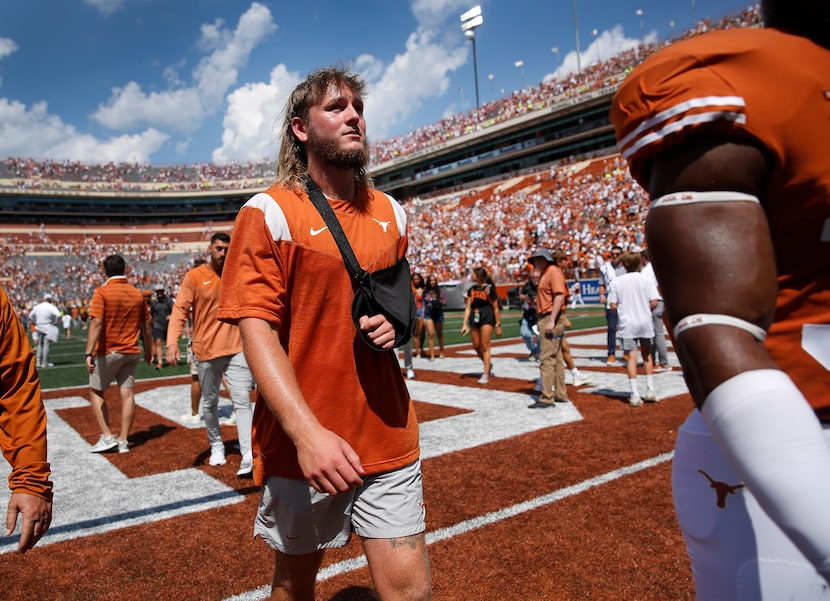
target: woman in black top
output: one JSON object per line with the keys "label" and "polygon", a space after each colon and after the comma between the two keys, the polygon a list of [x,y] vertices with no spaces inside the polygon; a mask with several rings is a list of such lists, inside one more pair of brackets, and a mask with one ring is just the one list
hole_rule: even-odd
{"label": "woman in black top", "polygon": [[461,334],[465,335],[470,332],[474,349],[484,365],[484,370],[481,377],[478,381],[479,384],[488,384],[491,373],[490,347],[494,328],[497,336],[501,336],[502,332],[499,308],[499,299],[494,285],[490,279],[486,269],[482,267],[478,267],[473,270],[473,277],[474,285],[467,290],[465,311],[461,330]]}
{"label": "woman in black top", "polygon": [[434,361],[435,357],[435,339],[437,335],[439,347],[439,357],[443,356],[444,350],[443,333],[445,296],[439,286],[436,275],[430,275],[427,279],[423,294],[424,320],[424,324],[429,346],[429,353],[430,361]]}

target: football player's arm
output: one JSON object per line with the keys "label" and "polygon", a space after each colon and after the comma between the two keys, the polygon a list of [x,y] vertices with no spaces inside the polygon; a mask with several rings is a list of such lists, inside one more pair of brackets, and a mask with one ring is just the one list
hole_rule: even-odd
{"label": "football player's arm", "polygon": [[[726,315],[750,327],[712,324],[675,333],[675,347],[693,397],[719,446],[768,514],[830,583],[830,519],[825,508],[830,506],[830,452],[819,423],[803,395],[771,359],[761,339],[752,333],[752,325],[767,331],[773,320],[777,290],[774,248],[762,204],[743,201],[696,203],[652,208],[647,219],[646,236],[672,329],[685,317],[692,315]],[[763,204],[769,161],[761,149],[748,142],[697,136],[663,153],[652,161],[648,189],[653,200],[672,192],[739,192],[757,197]]]}
{"label": "football player's arm", "polygon": [[238,323],[243,341],[244,351],[261,396],[297,449],[298,462],[305,478],[316,491],[335,494],[354,489],[361,485],[364,471],[358,455],[346,441],[322,425],[306,402],[297,381],[295,371],[280,341],[278,333],[268,322],[257,318],[242,318]]}

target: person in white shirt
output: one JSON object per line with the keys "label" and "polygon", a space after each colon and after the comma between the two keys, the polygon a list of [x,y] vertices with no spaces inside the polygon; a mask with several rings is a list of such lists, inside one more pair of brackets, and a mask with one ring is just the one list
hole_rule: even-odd
{"label": "person in white shirt", "polygon": [[[630,251],[622,254],[621,261],[627,272],[617,277],[610,284],[608,298],[611,308],[617,312],[619,320],[616,335],[621,339],[623,351],[628,355],[627,370],[631,391],[629,403],[633,408],[642,405],[643,401],[654,402],[658,400],[654,387],[653,374],[653,364],[651,356],[651,343],[654,333],[652,318],[652,310],[656,307],[659,294],[655,285],[640,272],[641,260],[640,254]],[[646,394],[640,397],[637,385],[638,346],[642,355],[647,385]]]}
{"label": "person in white shirt", "polygon": [[641,254],[644,264],[642,268],[641,273],[652,282],[660,294],[656,308],[652,312],[652,320],[655,334],[654,336],[652,350],[652,359],[654,362],[654,371],[658,372],[671,371],[668,358],[668,350],[666,338],[667,331],[663,319],[664,309],[664,305],[655,273],[648,254],[648,249],[644,249]]}
{"label": "person in white shirt", "polygon": [[51,302],[53,296],[49,293],[44,293],[42,302],[38,303],[29,313],[29,320],[32,325],[32,332],[36,356],[37,367],[52,367],[53,363],[49,362],[49,352],[51,343],[56,342],[59,335],[58,322],[61,316],[60,310]]}
{"label": "person in white shirt", "polygon": [[600,270],[600,279],[599,283],[600,301],[605,307],[605,311],[607,324],[607,348],[608,354],[607,365],[612,366],[616,364],[616,354],[618,318],[617,311],[611,307],[610,303],[607,296],[612,282],[616,277],[625,273],[624,269],[621,265],[620,260],[622,253],[622,248],[616,244],[610,251],[610,259],[601,265]]}

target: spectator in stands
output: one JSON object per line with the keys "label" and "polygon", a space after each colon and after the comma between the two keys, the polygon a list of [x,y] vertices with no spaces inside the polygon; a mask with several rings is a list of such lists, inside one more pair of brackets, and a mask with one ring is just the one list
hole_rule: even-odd
{"label": "spectator in stands", "polygon": [[[106,278],[105,284],[94,291],[90,308],[90,323],[86,346],[85,361],[89,372],[90,400],[93,414],[101,431],[100,439],[92,446],[91,452],[98,453],[107,451],[117,447],[120,454],[129,452],[128,438],[135,414],[134,384],[136,368],[140,359],[139,336],[143,342],[145,362],[151,365],[152,353],[152,341],[143,294],[136,288],[127,282],[125,271],[125,260],[119,255],[111,255],[103,260],[103,268]],[[118,384],[121,402],[121,426],[118,436],[111,432],[104,393],[114,378]]]}
{"label": "spectator in stands", "polygon": [[38,303],[30,312],[28,317],[32,327],[34,344],[36,351],[37,367],[53,367],[54,363],[49,362],[50,344],[57,341],[59,333],[58,324],[60,317],[60,311],[52,302],[52,293],[44,293],[42,302]]}
{"label": "spectator in stands", "polygon": [[[822,599],[830,583],[830,389],[828,385],[828,334],[830,323],[830,153],[826,152],[830,131],[828,81],[830,70],[830,3],[798,0],[763,0],[764,29],[715,33],[673,45],[634,71],[615,97],[610,116],[632,172],[653,198],[647,226],[648,246],[673,332],[675,349],[696,407],[679,430],[672,464],[675,507],[692,562],[697,599]],[[760,73],[775,86],[759,85]]]}
{"label": "spectator in stands", "polygon": [[174,301],[166,293],[165,287],[161,284],[157,284],[155,288],[156,299],[151,303],[150,312],[153,322],[152,328],[154,356],[157,371],[163,368],[163,355],[166,342],[168,326]]}
{"label": "spectator in stands", "polygon": [[494,375],[491,365],[491,342],[494,331],[500,338],[502,330],[499,298],[494,285],[486,269],[482,267],[476,267],[473,271],[473,285],[467,290],[465,308],[461,331],[462,337],[470,332],[473,347],[483,364],[483,372],[477,383],[482,384],[489,384],[489,378]]}
{"label": "spectator in stands", "polygon": [[[640,253],[629,251],[622,255],[620,262],[627,273],[613,278],[609,287],[608,301],[619,318],[617,334],[621,341],[623,351],[627,356],[627,372],[631,392],[629,402],[632,407],[641,406],[643,401],[655,403],[658,399],[654,389],[653,368],[651,345],[654,333],[651,315],[659,296],[656,286],[640,272],[641,262]],[[641,398],[637,385],[638,347],[642,355],[647,387],[646,392]]]}
{"label": "spectator in stands", "polygon": [[242,458],[237,473],[241,478],[252,475],[253,458],[251,442],[252,412],[250,393],[253,387],[252,376],[244,353],[239,329],[235,326],[218,320],[220,285],[231,236],[222,231],[211,236],[208,262],[190,270],[184,276],[171,313],[167,336],[167,360],[174,367],[180,359],[179,340],[189,317],[193,330],[192,349],[197,364],[201,389],[201,407],[211,451],[208,465],[217,466],[226,464],[226,452],[219,421],[218,407],[220,386],[224,375],[237,417],[236,425]]}
{"label": "spectator in stands", "polygon": [[431,597],[420,467],[417,420],[393,349],[395,328],[383,314],[359,316],[359,326],[371,343],[363,342],[351,320],[353,285],[330,234],[321,235],[323,220],[304,189],[306,176],[316,182],[342,221],[357,259],[382,270],[402,258],[407,247],[405,215],[394,199],[373,189],[365,171],[368,155],[362,93],[366,84],[347,69],[335,67],[317,70],[291,92],[284,116],[277,184],[248,201],[237,217],[231,249],[223,285],[220,318],[238,323],[261,393],[256,413],[258,444],[257,472],[262,491],[255,531],[275,549],[272,599],[314,599],[316,578],[327,547],[345,546],[353,531],[362,538],[365,555],[380,599],[426,600]]}
{"label": "spectator in stands", "polygon": [[12,536],[20,517],[21,532],[17,550],[22,554],[31,549],[48,530],[52,516],[53,485],[49,478],[51,472],[47,456],[46,412],[43,404],[39,377],[34,363],[35,358],[25,332],[4,290],[0,289],[0,429],[0,449],[12,470],[8,479],[11,492],[7,508],[5,536]]}

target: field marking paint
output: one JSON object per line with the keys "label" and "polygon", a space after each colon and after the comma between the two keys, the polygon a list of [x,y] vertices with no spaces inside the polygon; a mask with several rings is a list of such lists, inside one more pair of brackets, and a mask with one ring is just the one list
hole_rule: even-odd
{"label": "field marking paint", "polygon": [[[602,474],[573,485],[562,488],[548,494],[467,520],[427,533],[426,538],[427,545],[453,538],[483,527],[491,525],[585,492],[596,487],[644,470],[655,467],[672,459],[674,452],[668,452],[649,459]],[[317,576],[318,583],[368,566],[365,554],[324,567]],[[260,601],[269,597],[271,593],[271,586],[267,585],[232,597],[227,598],[223,601]]]}

